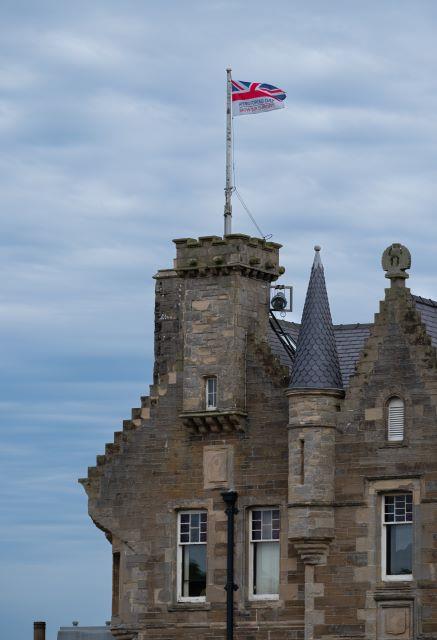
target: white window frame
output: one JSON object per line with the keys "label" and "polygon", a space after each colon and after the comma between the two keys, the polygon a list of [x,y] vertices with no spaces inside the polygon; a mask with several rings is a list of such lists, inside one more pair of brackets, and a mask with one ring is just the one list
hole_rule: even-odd
{"label": "white window frame", "polygon": [[[401,495],[406,495],[408,494],[412,496],[413,504],[414,507],[414,497],[412,491],[407,491],[403,492],[389,493],[382,494],[381,507],[381,572],[383,581],[392,582],[404,582],[413,580],[413,565],[411,574],[387,574],[386,570],[387,568],[387,531],[386,529],[387,525],[385,521],[385,501],[386,497]],[[414,511],[413,513],[413,519],[411,522],[399,523],[387,523],[389,524],[402,526],[402,524],[412,524],[413,539],[412,560],[413,563],[414,553]]]}
{"label": "white window frame", "polygon": [[208,530],[208,513],[206,509],[183,509],[177,513],[177,602],[199,603],[206,602],[206,595],[193,597],[182,595],[182,580],[183,576],[182,563],[183,556],[182,551],[182,546],[197,545],[205,545],[206,563],[206,575],[207,573],[207,546],[208,532],[207,534],[205,542],[195,542],[181,543],[180,539],[181,533],[181,516],[184,514],[207,514],[207,532]]}
{"label": "white window frame", "polygon": [[387,441],[395,443],[403,442],[405,438],[405,402],[400,396],[393,396],[388,400],[387,407]]}
{"label": "white window frame", "polygon": [[[254,577],[253,573],[254,553],[254,546],[257,544],[262,544],[263,540],[257,541],[252,541],[252,515],[254,511],[268,511],[279,510],[279,519],[281,525],[281,515],[279,507],[275,506],[269,506],[265,507],[254,507],[250,509],[249,514],[249,564],[248,581],[249,595],[248,593],[249,600],[256,601],[279,600],[279,592],[274,594],[254,594]],[[278,544],[279,551],[278,574],[278,592],[280,585],[280,544],[281,528],[279,531],[279,539],[269,540],[270,541]]]}
{"label": "white window frame", "polygon": [[[217,395],[218,389],[217,376],[209,376],[205,378],[205,407],[207,411],[212,411],[217,409]],[[211,404],[209,403],[210,399],[209,383],[212,382],[214,387],[212,391],[212,396],[215,401]]]}

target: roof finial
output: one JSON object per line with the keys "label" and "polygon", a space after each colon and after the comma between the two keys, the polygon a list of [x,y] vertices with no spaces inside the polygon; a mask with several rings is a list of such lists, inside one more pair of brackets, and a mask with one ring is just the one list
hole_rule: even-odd
{"label": "roof finial", "polygon": [[323,267],[320,256],[321,246],[319,245],[315,245],[314,247],[315,253],[313,265],[313,267]]}
{"label": "roof finial", "polygon": [[405,286],[405,280],[410,276],[405,271],[411,267],[411,255],[408,248],[399,243],[394,243],[387,247],[382,256],[382,267],[384,271],[386,271],[385,277],[391,280],[391,286]]}

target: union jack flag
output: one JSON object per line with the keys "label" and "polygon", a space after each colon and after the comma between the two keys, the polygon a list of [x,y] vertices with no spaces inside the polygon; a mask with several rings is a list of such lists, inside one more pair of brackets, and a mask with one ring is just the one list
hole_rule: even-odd
{"label": "union jack flag", "polygon": [[283,108],[285,107],[284,102],[286,98],[285,91],[272,85],[264,83],[241,81],[232,80],[232,111],[234,116],[239,115],[251,114]]}

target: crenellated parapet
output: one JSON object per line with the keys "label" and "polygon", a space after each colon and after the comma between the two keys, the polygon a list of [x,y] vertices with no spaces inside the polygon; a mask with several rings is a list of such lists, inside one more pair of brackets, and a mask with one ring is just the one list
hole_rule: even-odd
{"label": "crenellated parapet", "polygon": [[279,250],[282,245],[242,234],[231,234],[223,238],[216,236],[205,236],[198,239],[186,238],[173,240],[177,248],[177,254],[174,265],[175,272],[181,277],[199,277],[209,275],[229,274],[233,272],[238,272],[247,277],[265,280],[270,282],[275,280],[284,273],[285,269],[279,266]]}

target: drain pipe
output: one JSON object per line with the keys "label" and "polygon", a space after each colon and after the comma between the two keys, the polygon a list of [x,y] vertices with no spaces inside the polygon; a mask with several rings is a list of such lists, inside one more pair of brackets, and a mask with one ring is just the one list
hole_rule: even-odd
{"label": "drain pipe", "polygon": [[234,601],[233,594],[238,588],[234,581],[234,516],[238,513],[238,509],[236,508],[237,492],[233,491],[227,491],[221,493],[223,499],[227,507],[225,511],[228,519],[227,524],[227,579],[225,587],[227,598],[226,621],[226,640],[233,640],[234,636]]}
{"label": "drain pipe", "polygon": [[46,622],[42,621],[35,621],[34,624],[34,640],[45,640],[46,636]]}

